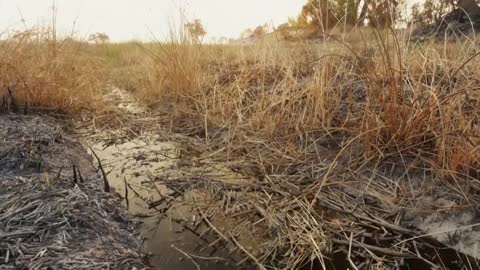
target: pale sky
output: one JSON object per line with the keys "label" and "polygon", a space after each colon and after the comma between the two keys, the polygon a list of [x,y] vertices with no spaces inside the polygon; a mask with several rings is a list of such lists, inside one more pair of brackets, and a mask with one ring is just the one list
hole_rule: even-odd
{"label": "pale sky", "polygon": [[[266,23],[282,24],[290,17],[298,14],[306,0],[56,0],[57,11],[57,28],[63,32],[71,32],[75,21],[75,30],[80,36],[85,37],[94,32],[106,32],[113,41],[124,41],[134,39],[150,40],[152,31],[157,38],[164,37],[173,21],[179,24],[180,10],[184,9],[188,19],[197,18],[201,19],[204,24],[209,36],[237,38],[241,31]],[[52,17],[52,0],[0,0],[0,31],[23,29],[22,16],[29,27],[39,24],[49,24]]]}
{"label": "pale sky", "polygon": [[[172,22],[180,25],[180,19],[184,13],[189,20],[196,18],[202,19],[209,36],[220,37],[237,38],[243,30],[267,23],[278,25],[287,21],[288,17],[297,16],[306,0],[54,0],[57,8],[57,26],[60,32],[71,33],[73,28],[80,37],[87,37],[90,33],[103,32],[108,34],[113,41],[125,41],[133,39],[152,40],[152,35],[161,40],[165,36]],[[44,25],[50,24],[52,16],[52,8],[53,0],[0,0],[0,33],[34,26],[39,24]],[[417,2],[422,0],[408,0]],[[21,22],[23,17],[25,23]]]}

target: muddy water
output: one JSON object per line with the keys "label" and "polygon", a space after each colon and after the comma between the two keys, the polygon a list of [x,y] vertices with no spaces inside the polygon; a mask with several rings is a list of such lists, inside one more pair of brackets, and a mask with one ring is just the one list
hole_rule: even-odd
{"label": "muddy water", "polygon": [[[202,243],[195,234],[185,229],[184,225],[194,222],[195,215],[190,207],[179,202],[177,206],[170,209],[166,213],[161,213],[161,209],[149,209],[147,202],[154,202],[172,193],[164,186],[156,184],[152,179],[156,176],[174,177],[185,173],[180,168],[181,167],[178,151],[175,143],[163,141],[153,133],[148,132],[124,142],[113,144],[107,140],[107,131],[93,130],[84,126],[77,130],[82,142],[86,148],[93,149],[100,159],[107,176],[110,185],[114,191],[124,198],[123,202],[131,215],[143,220],[142,233],[145,240],[144,245],[145,251],[151,254],[150,262],[155,269],[164,270],[176,270],[200,269],[213,270],[234,269],[236,268],[225,260],[218,259],[218,257],[228,255],[208,248],[208,243]],[[141,117],[145,110],[127,93],[118,89],[114,89],[106,98],[115,104],[119,112]],[[213,173],[221,171],[225,174],[232,173],[223,168],[212,167],[210,168],[202,168],[202,172]],[[194,256],[200,256],[204,259],[195,258],[195,262],[191,261]]]}
{"label": "muddy water", "polygon": [[[121,197],[128,198],[128,207],[130,214],[143,220],[143,228],[142,233],[145,239],[145,250],[152,254],[151,262],[155,269],[196,269],[196,265],[181,252],[204,256],[210,256],[210,250],[199,251],[206,243],[199,243],[198,237],[188,231],[180,224],[173,220],[182,220],[187,223],[194,220],[194,215],[189,207],[180,205],[164,215],[160,214],[156,209],[149,209],[146,201],[156,201],[171,192],[163,186],[158,185],[152,181],[154,175],[181,174],[177,169],[178,165],[177,152],[174,143],[161,142],[154,135],[137,138],[124,143],[105,147],[102,142],[92,142],[88,143],[96,153],[102,161],[103,166],[108,175],[109,183]],[[232,269],[232,267],[212,260],[196,260],[202,269]],[[127,199],[123,202],[127,207]],[[126,194],[126,184],[129,190]]]}

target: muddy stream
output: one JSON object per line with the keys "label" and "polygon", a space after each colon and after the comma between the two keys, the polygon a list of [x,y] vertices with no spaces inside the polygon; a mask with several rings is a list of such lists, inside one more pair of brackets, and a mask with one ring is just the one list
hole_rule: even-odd
{"label": "muddy stream", "polygon": [[[107,176],[110,186],[123,198],[123,202],[131,215],[143,220],[142,233],[145,240],[144,245],[145,251],[150,254],[150,262],[154,269],[164,270],[171,269],[201,269],[212,270],[235,269],[234,265],[219,258],[227,255],[208,247],[207,243],[201,242],[195,234],[185,229],[181,223],[193,223],[197,217],[189,206],[180,202],[165,213],[161,213],[162,209],[149,209],[147,202],[154,202],[172,193],[164,186],[156,184],[153,180],[155,176],[162,175],[174,176],[184,174],[187,170],[195,170],[199,173],[220,176],[224,179],[233,179],[238,178],[237,174],[218,164],[193,168],[186,168],[179,156],[179,152],[175,143],[163,140],[157,135],[152,132],[145,132],[135,138],[112,144],[106,130],[99,130],[83,125],[76,130],[83,145],[88,149],[93,149],[100,159]],[[123,113],[139,116],[144,115],[146,110],[127,93],[119,89],[114,89],[107,99],[116,103],[116,109]],[[194,263],[186,254],[197,256]]]}

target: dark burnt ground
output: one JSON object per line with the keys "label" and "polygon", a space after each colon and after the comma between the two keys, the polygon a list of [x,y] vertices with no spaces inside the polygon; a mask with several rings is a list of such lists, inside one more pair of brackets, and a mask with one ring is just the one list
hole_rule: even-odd
{"label": "dark burnt ground", "polygon": [[480,31],[480,10],[471,11],[472,14],[468,14],[465,10],[457,9],[446,15],[439,21],[432,24],[421,27],[414,30],[411,37],[415,41],[422,41],[431,38],[442,40],[446,39],[449,40],[459,40]]}
{"label": "dark burnt ground", "polygon": [[63,125],[51,117],[32,115],[0,115],[0,269],[145,269],[141,238],[138,232],[138,223],[129,220],[127,212],[121,205],[119,196],[103,192],[103,180],[92,165],[92,160],[80,144],[66,134]]}

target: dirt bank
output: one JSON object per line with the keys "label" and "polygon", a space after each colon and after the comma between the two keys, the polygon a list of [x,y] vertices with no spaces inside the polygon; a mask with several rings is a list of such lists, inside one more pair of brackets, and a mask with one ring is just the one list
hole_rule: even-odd
{"label": "dirt bank", "polygon": [[142,241],[138,231],[139,224],[129,219],[126,211],[120,202],[120,198],[114,194],[104,192],[102,179],[92,164],[92,159],[81,145],[68,135],[58,120],[46,116],[28,115],[8,115],[2,114],[0,118],[0,202],[0,269],[146,269],[142,252]]}

